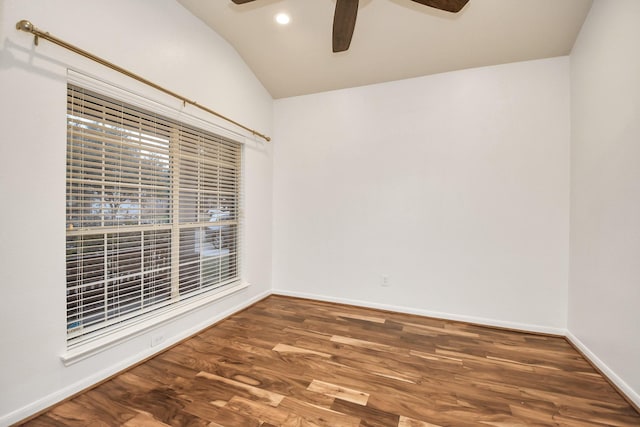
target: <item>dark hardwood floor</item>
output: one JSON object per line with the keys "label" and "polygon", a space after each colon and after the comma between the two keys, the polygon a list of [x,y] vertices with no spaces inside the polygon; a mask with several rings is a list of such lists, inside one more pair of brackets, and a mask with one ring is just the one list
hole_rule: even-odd
{"label": "dark hardwood floor", "polygon": [[330,427],[525,426],[640,426],[640,415],[562,338],[507,331],[448,321],[291,298],[272,296],[146,362],[54,408],[25,424],[29,426],[70,426],[107,425],[142,426],[185,425],[219,427],[325,426]]}

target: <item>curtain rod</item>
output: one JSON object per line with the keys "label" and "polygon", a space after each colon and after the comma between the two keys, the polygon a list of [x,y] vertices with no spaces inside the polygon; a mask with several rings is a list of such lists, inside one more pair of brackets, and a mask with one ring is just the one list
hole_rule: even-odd
{"label": "curtain rod", "polygon": [[239,123],[209,108],[199,104],[194,101],[167,89],[136,74],[77,47],[40,30],[27,20],[22,20],[16,23],[16,29],[30,33],[34,35],[34,42],[37,46],[40,37],[73,52],[96,62],[156,89],[180,100],[185,104],[189,104],[226,121],[247,131],[254,135],[263,139],[268,142],[271,141],[271,138],[253,129]]}

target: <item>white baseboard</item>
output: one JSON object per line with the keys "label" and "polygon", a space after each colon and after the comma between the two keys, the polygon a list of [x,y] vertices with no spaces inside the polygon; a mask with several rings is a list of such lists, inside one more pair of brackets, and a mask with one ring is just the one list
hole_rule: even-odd
{"label": "white baseboard", "polygon": [[387,304],[376,303],[368,301],[339,298],[329,296],[299,292],[277,289],[273,289],[272,294],[279,295],[302,298],[365,307],[408,314],[412,314],[443,319],[511,329],[526,332],[530,332],[548,334],[562,336],[566,336],[566,329],[546,326],[504,321],[493,319],[439,312],[408,307],[398,306]]}
{"label": "white baseboard", "polygon": [[594,365],[623,393],[640,409],[640,394],[634,390],[623,380],[605,363],[594,353],[579,339],[568,330],[565,337],[588,358],[590,362]]}
{"label": "white baseboard", "polygon": [[184,339],[189,337],[232,315],[265,298],[271,294],[271,291],[266,291],[258,295],[219,314],[212,318],[178,334],[171,337],[160,345],[143,350],[135,355],[79,381],[16,410],[0,417],[0,426],[9,426],[58,403],[71,396],[77,393],[87,389],[100,382],[130,367],[143,360],[161,352]]}

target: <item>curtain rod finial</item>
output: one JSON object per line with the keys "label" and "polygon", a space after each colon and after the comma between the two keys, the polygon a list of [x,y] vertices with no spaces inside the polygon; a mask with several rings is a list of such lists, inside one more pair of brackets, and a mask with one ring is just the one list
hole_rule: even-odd
{"label": "curtain rod finial", "polygon": [[34,30],[34,26],[30,21],[26,20],[20,20],[20,21],[16,23],[16,28],[17,30],[21,30],[27,32],[31,32]]}

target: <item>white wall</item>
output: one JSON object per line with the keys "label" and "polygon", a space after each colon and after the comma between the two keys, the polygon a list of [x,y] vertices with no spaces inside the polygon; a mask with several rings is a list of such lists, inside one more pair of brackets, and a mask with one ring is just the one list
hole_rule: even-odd
{"label": "white wall", "polygon": [[[40,28],[142,75],[268,134],[272,131],[272,99],[232,47],[173,0],[58,0],[5,0],[0,3],[0,199],[0,284],[2,291],[0,308],[0,425],[16,421],[160,349],[150,349],[150,333],[137,337],[89,359],[65,368],[58,357],[65,351],[65,218],[66,66],[92,74],[163,101],[170,102],[153,91],[44,41],[35,49],[31,35],[16,31],[15,24],[19,19],[29,19]],[[246,290],[160,328],[168,344],[269,292],[271,284],[272,145],[252,142],[246,146],[246,278],[252,285]]]}
{"label": "white wall", "polygon": [[636,0],[596,0],[579,36],[571,56],[572,137],[571,146],[571,246],[568,324],[571,336],[640,407],[640,48],[640,2]]}
{"label": "white wall", "polygon": [[[408,80],[285,99],[275,101],[274,214],[273,284],[277,292],[322,298],[493,324],[562,333],[566,325],[568,266],[569,170],[569,58],[550,59],[460,71]],[[381,276],[388,275],[390,287],[381,287]]]}

